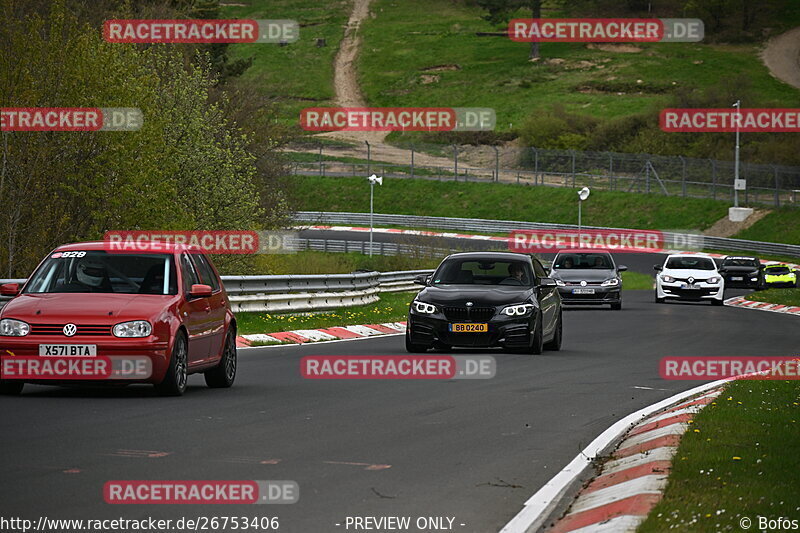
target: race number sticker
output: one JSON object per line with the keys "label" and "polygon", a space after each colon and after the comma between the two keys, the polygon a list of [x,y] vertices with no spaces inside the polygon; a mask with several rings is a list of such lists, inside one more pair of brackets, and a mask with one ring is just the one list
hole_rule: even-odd
{"label": "race number sticker", "polygon": [[71,258],[84,257],[87,253],[84,251],[68,251],[64,252],[57,252],[51,255],[51,258]]}

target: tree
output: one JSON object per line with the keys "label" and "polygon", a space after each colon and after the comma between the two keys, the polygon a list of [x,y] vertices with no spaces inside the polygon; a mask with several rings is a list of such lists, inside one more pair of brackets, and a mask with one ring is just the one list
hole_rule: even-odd
{"label": "tree", "polygon": [[[277,226],[287,211],[281,190],[266,186],[249,137],[231,119],[231,106],[220,91],[207,53],[187,65],[182,50],[167,46],[129,46],[104,42],[97,28],[80,22],[61,2],[54,2],[46,18],[38,13],[17,17],[13,0],[0,0],[0,107],[136,107],[143,111],[144,124],[140,131],[101,132],[0,132],[0,267],[7,277],[25,277],[49,249],[65,242],[100,239],[107,230],[245,230],[266,229]],[[247,257],[220,258],[223,268],[245,270]],[[263,198],[268,195],[273,199],[265,212]]]}
{"label": "tree", "polygon": [[[531,18],[537,19],[541,17],[541,12],[542,0],[478,0],[478,5],[488,13],[482,18],[494,24],[506,23],[511,19],[514,13],[520,9],[528,9],[531,13]],[[540,56],[539,43],[535,41],[531,43],[529,59],[538,59]]]}

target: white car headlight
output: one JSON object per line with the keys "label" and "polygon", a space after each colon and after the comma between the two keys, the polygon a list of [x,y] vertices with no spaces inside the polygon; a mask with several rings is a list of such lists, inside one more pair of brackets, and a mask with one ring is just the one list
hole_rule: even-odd
{"label": "white car headlight", "polygon": [[719,283],[721,277],[715,276],[713,277],[712,277],[707,280],[707,283],[711,284],[715,284]]}
{"label": "white car headlight", "polygon": [[431,314],[436,313],[437,309],[436,306],[417,300],[412,302],[414,311],[421,314]]}
{"label": "white car headlight", "polygon": [[608,287],[618,286],[620,282],[618,278],[613,278],[606,280],[601,283],[601,286]]}
{"label": "white car headlight", "polygon": [[534,306],[531,304],[519,304],[505,307],[501,312],[503,314],[509,316],[524,316],[528,314],[533,310]]}
{"label": "white car headlight", "polygon": [[563,280],[556,278],[554,278],[557,285],[560,286],[565,286],[566,284]]}
{"label": "white car headlight", "polygon": [[669,275],[662,275],[661,278],[664,282],[671,283],[675,282],[675,278]]}
{"label": "white car headlight", "polygon": [[141,320],[119,323],[113,327],[113,335],[117,337],[130,338],[137,338],[146,337],[150,335],[152,331],[152,327],[149,322]]}
{"label": "white car headlight", "polygon": [[10,336],[19,337],[28,335],[30,331],[30,325],[25,322],[13,319],[2,319],[0,322],[0,336]]}

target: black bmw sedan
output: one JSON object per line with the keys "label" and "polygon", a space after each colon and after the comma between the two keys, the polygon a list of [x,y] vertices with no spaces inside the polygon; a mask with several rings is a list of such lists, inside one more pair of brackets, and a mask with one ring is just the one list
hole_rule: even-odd
{"label": "black bmw sedan", "polygon": [[406,349],[412,353],[420,353],[430,348],[447,349],[454,347],[501,347],[509,350],[540,354],[544,349],[559,350],[562,342],[562,323],[561,300],[554,281],[548,277],[545,269],[537,259],[523,254],[492,252],[471,252],[454,254],[446,257],[432,275],[421,275],[415,282],[426,286],[417,295],[410,306],[406,335]]}

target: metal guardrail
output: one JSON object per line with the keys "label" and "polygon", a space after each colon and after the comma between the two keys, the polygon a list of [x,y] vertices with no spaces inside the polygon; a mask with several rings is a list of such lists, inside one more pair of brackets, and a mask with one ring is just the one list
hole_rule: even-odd
{"label": "metal guardrail", "polygon": [[[377,301],[381,292],[391,292],[410,291],[417,288],[413,283],[414,277],[420,274],[430,274],[432,270],[410,270],[412,271],[372,272],[360,272],[348,274],[240,276],[222,276],[222,280],[230,299],[232,309],[236,312],[247,311],[267,311],[274,312],[324,310],[367,304]],[[0,279],[0,283],[24,283],[26,279]],[[0,307],[11,298],[0,296]]]}
{"label": "metal guardrail", "polygon": [[[450,230],[460,233],[505,233],[517,230],[532,229],[577,229],[576,225],[501,220],[385,214],[374,214],[374,224],[378,226],[393,226]],[[725,250],[793,257],[800,257],[800,245],[764,242],[672,232],[664,232],[665,244],[669,248],[684,249],[690,244],[701,244],[703,249]],[[315,212],[301,211],[294,214],[294,222],[306,224],[339,225],[369,225],[370,213],[324,212]],[[582,226],[586,229],[620,229],[592,226]]]}

